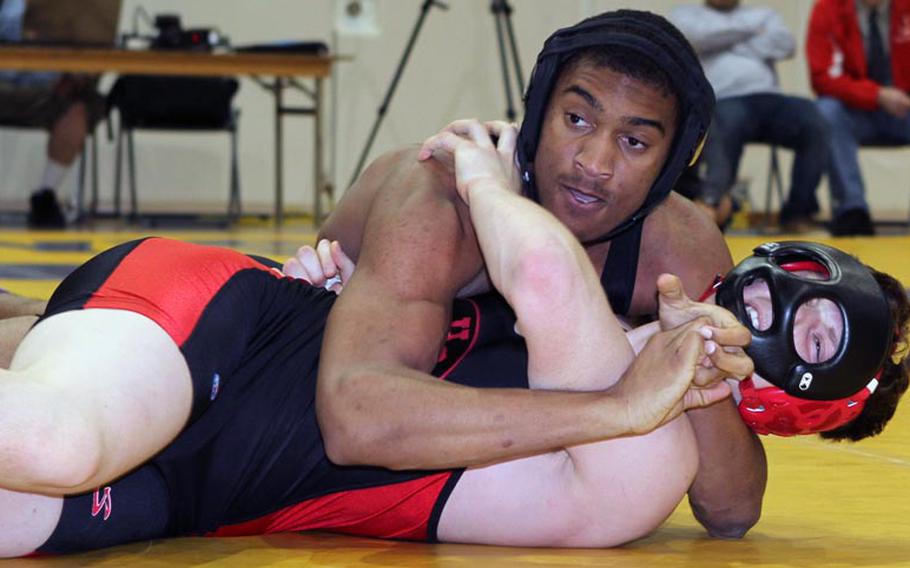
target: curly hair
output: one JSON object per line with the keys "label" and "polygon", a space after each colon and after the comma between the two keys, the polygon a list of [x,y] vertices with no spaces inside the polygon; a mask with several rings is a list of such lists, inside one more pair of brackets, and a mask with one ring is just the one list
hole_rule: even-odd
{"label": "curly hair", "polygon": [[[910,369],[907,359],[895,362],[890,355],[883,365],[878,387],[868,399],[861,413],[853,421],[834,429],[819,433],[822,438],[835,441],[851,440],[856,441],[879,434],[895,413],[900,398],[908,388]],[[888,300],[893,321],[896,327],[894,345],[905,345],[910,339],[910,302],[902,285],[894,278],[871,267],[868,267],[881,287]]]}

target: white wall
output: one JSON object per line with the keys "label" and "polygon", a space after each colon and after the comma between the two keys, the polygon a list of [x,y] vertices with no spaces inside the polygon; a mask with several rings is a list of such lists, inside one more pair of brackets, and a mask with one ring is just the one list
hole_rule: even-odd
{"label": "white wall", "polygon": [[[448,12],[432,7],[373,147],[373,157],[385,149],[419,141],[456,117],[496,118],[503,115],[505,106],[495,33],[488,0],[449,0]],[[337,52],[354,58],[337,66],[333,179],[340,192],[347,183],[424,0],[376,0],[378,36],[337,36]],[[332,43],[336,0],[124,0],[121,29],[130,28],[134,7],[141,4],[151,13],[179,11],[186,26],[217,26],[237,44],[286,39],[319,39]],[[227,142],[220,135],[145,135],[138,139],[140,196],[145,204],[173,203],[200,206],[223,203],[227,196]],[[271,97],[250,80],[244,78],[237,102],[242,109],[241,134],[241,172],[245,207],[266,210],[271,207],[274,178],[272,160],[273,134]],[[679,2],[652,0],[625,2],[609,0],[513,0],[513,20],[526,81],[536,54],[546,36],[559,26],[567,25],[595,12],[631,5],[665,14]],[[862,158],[873,209],[884,214],[906,215],[908,198],[907,151],[863,151]],[[0,132],[0,166],[6,174],[0,184],[0,200],[22,199],[41,174],[43,135],[4,130]],[[286,121],[286,200],[289,208],[309,209],[312,201],[312,130],[309,120],[292,117]],[[762,2],[779,10],[803,47],[811,0],[767,0]],[[747,150],[740,176],[752,179],[752,199],[763,205],[767,158],[762,147]],[[796,58],[779,66],[783,86],[789,92],[810,96],[802,46]],[[113,147],[102,141],[102,197],[110,196]],[[785,172],[789,172],[790,156],[783,151]],[[334,123],[331,110],[324,115],[329,128]],[[818,194],[827,204],[827,186]]]}

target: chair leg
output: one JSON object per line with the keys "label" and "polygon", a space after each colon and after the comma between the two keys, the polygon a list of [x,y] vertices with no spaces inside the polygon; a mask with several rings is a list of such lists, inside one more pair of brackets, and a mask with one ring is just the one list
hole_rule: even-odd
{"label": "chair leg", "polygon": [[136,170],[134,144],[133,129],[128,129],[126,133],[127,140],[128,167],[130,191],[131,208],[130,217],[133,222],[138,219],[137,195],[136,178]]}
{"label": "chair leg", "polygon": [[94,133],[90,132],[82,153],[80,160],[79,180],[77,188],[76,205],[76,218],[77,222],[81,222],[87,217],[85,206],[85,186],[87,171],[86,156],[87,152],[91,154],[90,162],[92,181],[92,191],[89,216],[94,215],[97,209],[98,183],[98,168],[97,145],[97,139]]}
{"label": "chair leg", "polygon": [[770,156],[769,167],[766,191],[765,208],[763,223],[763,229],[767,230],[770,224],[772,214],[773,198],[776,193],[779,206],[782,208],[784,203],[783,183],[780,168],[777,147],[772,145],[770,148]]}
{"label": "chair leg", "polygon": [[778,166],[777,155],[775,146],[770,146],[770,152],[769,167],[767,176],[767,180],[765,202],[765,209],[763,219],[763,229],[766,230],[769,228],[772,214],[773,198],[774,194],[774,185],[777,178],[777,172]]}
{"label": "chair leg", "polygon": [[76,208],[76,221],[77,223],[82,221],[84,214],[83,206],[84,200],[85,180],[87,173],[87,160],[86,155],[89,150],[84,144],[80,159],[76,198],[75,202]]}
{"label": "chair leg", "polygon": [[122,175],[123,151],[124,129],[122,123],[118,128],[116,141],[115,158],[114,191],[114,212],[117,217],[121,216]]}
{"label": "chair leg", "polygon": [[236,115],[232,120],[230,132],[231,153],[230,194],[228,212],[228,222],[232,223],[238,220],[242,212],[240,187],[238,155],[238,137]]}
{"label": "chair leg", "polygon": [[92,154],[91,155],[92,181],[92,190],[90,208],[90,215],[93,216],[97,214],[97,209],[99,190],[98,155],[98,149],[97,136],[93,133],[91,137]]}

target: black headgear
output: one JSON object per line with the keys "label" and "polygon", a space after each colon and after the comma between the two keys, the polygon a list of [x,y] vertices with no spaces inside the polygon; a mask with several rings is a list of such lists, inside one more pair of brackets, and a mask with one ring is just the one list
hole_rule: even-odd
{"label": "black headgear", "polygon": [[612,230],[586,244],[606,241],[641,221],[655,206],[668,196],[681,172],[697,158],[712,116],[715,100],[714,94],[694,51],[683,35],[664,18],[653,13],[633,10],[617,10],[591,17],[573,26],[558,30],[547,39],[535,65],[525,97],[526,109],[517,144],[517,157],[527,194],[537,202],[539,198],[530,167],[537,150],[547,104],[563,64],[578,51],[590,48],[625,47],[650,60],[666,73],[678,100],[679,116],[677,132],[668,158],[642,206],[626,220]]}
{"label": "black headgear", "polygon": [[[756,370],[762,377],[796,397],[815,400],[835,400],[853,395],[869,383],[882,366],[892,347],[894,327],[885,295],[869,269],[853,257],[839,250],[822,244],[796,241],[766,243],[754,249],[754,254],[736,266],[718,287],[716,298],[718,304],[730,310],[752,332],[752,342],[746,351],[754,362]],[[807,363],[800,358],[794,345],[793,330],[796,313],[800,305],[812,298],[829,299],[838,306],[844,323],[843,336],[834,356],[822,363]],[[770,327],[763,331],[755,328],[745,310],[743,288],[757,279],[764,279],[770,289],[773,317]],[[807,260],[822,265],[829,275],[825,280],[807,279],[782,268],[783,264]]]}

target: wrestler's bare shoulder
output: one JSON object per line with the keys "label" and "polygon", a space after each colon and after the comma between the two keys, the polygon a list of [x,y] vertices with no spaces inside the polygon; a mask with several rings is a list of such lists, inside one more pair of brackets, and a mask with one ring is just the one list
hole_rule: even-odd
{"label": "wrestler's bare shoulder", "polygon": [[638,282],[654,282],[661,273],[667,272],[679,275],[690,294],[700,294],[716,274],[725,274],[732,266],[732,261],[723,235],[714,223],[692,201],[672,192],[646,219],[642,239],[642,252],[639,263]]}
{"label": "wrestler's bare shoulder", "polygon": [[374,160],[344,193],[331,214],[321,227],[319,237],[339,241],[352,259],[357,260],[364,228],[373,211],[395,209],[410,197],[438,197],[452,201],[458,198],[450,175],[433,161],[421,162],[417,160],[418,145],[412,145],[384,153]]}

